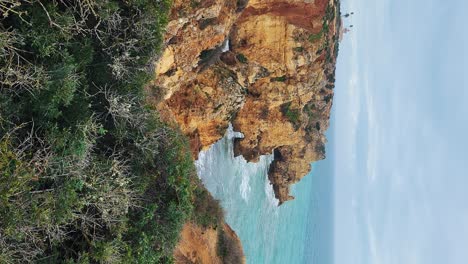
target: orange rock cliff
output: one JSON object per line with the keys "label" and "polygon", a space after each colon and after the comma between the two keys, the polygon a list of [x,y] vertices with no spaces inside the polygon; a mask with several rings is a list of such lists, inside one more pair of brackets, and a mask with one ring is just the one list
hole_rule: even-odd
{"label": "orange rock cliff", "polygon": [[195,159],[200,151],[207,148],[222,137],[231,122],[235,131],[243,132],[244,138],[235,141],[235,153],[252,162],[257,162],[261,155],[274,153],[274,160],[269,169],[269,179],[280,204],[293,198],[289,192],[290,185],[296,183],[310,171],[312,162],[325,158],[325,132],[328,127],[333,97],[335,68],[341,24],[338,0],[174,0],[171,18],[167,28],[163,52],[156,65],[156,78],[148,93],[161,95],[165,100],[154,102],[161,110],[178,123],[182,130],[189,138],[192,151]]}
{"label": "orange rock cliff", "polygon": [[[187,264],[188,263],[215,264],[229,263],[230,264],[245,264],[246,262],[240,240],[234,231],[226,224],[224,224],[218,228],[222,229],[225,238],[220,237],[219,230],[212,228],[204,228],[191,223],[186,223],[182,231],[180,240],[174,251],[174,257],[175,263]],[[238,251],[236,252],[229,252],[229,255],[237,256],[235,257],[228,258],[218,255],[220,254],[219,243],[229,243],[233,244],[229,248],[230,251]],[[221,238],[228,241],[220,242]],[[237,258],[238,255],[242,256],[241,258]]]}

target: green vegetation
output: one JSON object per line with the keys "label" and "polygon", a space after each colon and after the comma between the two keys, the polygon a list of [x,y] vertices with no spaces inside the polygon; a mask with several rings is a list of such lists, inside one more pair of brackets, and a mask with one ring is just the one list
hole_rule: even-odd
{"label": "green vegetation", "polygon": [[295,47],[292,49],[296,52],[300,52],[299,53],[304,51],[304,48],[302,47]]}
{"label": "green vegetation", "polygon": [[324,30],[323,32],[323,27],[322,29],[319,33],[311,34],[309,36],[309,41],[311,42],[315,42],[321,40],[323,36]]}
{"label": "green vegetation", "polygon": [[285,75],[283,75],[283,76],[271,78],[271,81],[274,82],[285,82],[287,80],[287,76]]}
{"label": "green vegetation", "polygon": [[[331,21],[335,19],[336,15],[336,8],[334,8],[329,4],[328,3],[326,10],[324,20],[329,21]],[[337,5],[336,1],[335,3],[334,2],[335,6]]]}
{"label": "green vegetation", "polygon": [[[3,17],[0,23],[0,216],[0,263],[171,263],[172,252],[184,223],[191,219],[206,226],[222,220],[222,210],[197,179],[186,139],[177,130],[167,126],[159,120],[157,111],[145,103],[144,87],[152,77],[151,65],[160,47],[170,5],[169,0],[80,0],[22,1],[0,0],[0,12]],[[192,214],[194,206],[197,213]]]}
{"label": "green vegetation", "polygon": [[248,59],[247,58],[244,54],[240,53],[236,55],[237,60],[240,62],[245,64],[248,63]]}
{"label": "green vegetation", "polygon": [[194,197],[196,198],[194,202],[194,210],[192,216],[192,220],[198,225],[204,227],[211,227],[216,228],[222,224],[224,220],[224,213],[218,201],[214,199],[208,191],[202,186],[201,181],[196,183],[197,187],[194,193]]}
{"label": "green vegetation", "polygon": [[292,109],[291,106],[291,102],[290,102],[282,105],[281,106],[281,111],[286,118],[291,122],[296,130],[300,127],[301,117],[301,113],[299,109]]}
{"label": "green vegetation", "polygon": [[205,63],[211,59],[212,57],[216,55],[216,49],[209,49],[207,50],[203,50],[200,54],[199,58],[200,60],[199,64],[201,64]]}
{"label": "green vegetation", "polygon": [[317,33],[313,33],[309,35],[309,41],[312,42],[316,42],[322,40],[325,35],[326,37],[329,31],[329,24],[331,20],[329,18],[329,11],[333,9],[329,4],[327,7],[326,13],[323,19],[321,31]]}
{"label": "green vegetation", "polygon": [[[323,17],[322,28],[320,32],[314,34],[310,34],[309,37],[309,41],[312,42],[316,42],[320,40],[325,36],[323,35],[327,35],[330,29],[329,27],[331,22],[335,20],[336,14],[335,15],[336,9],[330,4],[328,4],[325,12],[325,16]],[[326,41],[328,42],[328,38]]]}

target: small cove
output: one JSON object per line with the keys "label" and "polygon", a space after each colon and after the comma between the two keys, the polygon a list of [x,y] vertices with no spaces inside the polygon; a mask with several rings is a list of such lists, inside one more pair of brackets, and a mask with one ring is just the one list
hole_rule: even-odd
{"label": "small cove", "polygon": [[[220,200],[226,214],[226,220],[237,233],[242,242],[248,263],[256,264],[263,263],[328,263],[321,261],[328,247],[326,239],[322,239],[321,235],[330,236],[329,230],[324,230],[323,226],[333,222],[328,213],[331,203],[324,202],[330,194],[330,182],[322,181],[312,173],[308,175],[298,184],[292,186],[292,193],[297,199],[279,206],[267,177],[268,168],[273,158],[272,155],[262,156],[258,163],[248,163],[241,157],[234,157],[233,148],[233,138],[241,136],[240,133],[233,132],[231,126],[225,136],[208,150],[200,153],[199,159],[196,163],[198,173],[205,185],[215,198]],[[314,172],[318,172],[320,168],[320,163],[314,167]]]}

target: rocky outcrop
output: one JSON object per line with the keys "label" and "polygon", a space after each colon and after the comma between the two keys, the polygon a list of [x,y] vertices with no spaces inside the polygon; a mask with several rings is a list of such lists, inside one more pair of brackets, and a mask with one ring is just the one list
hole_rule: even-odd
{"label": "rocky outcrop", "polygon": [[[213,228],[204,228],[189,222],[190,223],[185,224],[182,231],[180,240],[174,250],[174,255],[175,263],[180,264],[198,263],[209,264],[234,263],[242,264],[245,263],[245,259],[240,240],[234,231],[226,224],[219,227],[223,230],[217,230]],[[237,256],[220,256],[220,254],[224,245],[220,245],[220,243],[229,243],[237,249],[231,249],[230,254],[237,254]]]}
{"label": "rocky outcrop", "polygon": [[254,0],[246,1],[218,0],[200,1],[176,0],[165,39],[166,47],[156,66],[157,77],[152,89],[163,95],[164,101],[155,103],[178,123],[185,134],[189,136],[192,150],[195,158],[200,150],[207,148],[223,136],[230,122],[234,129],[243,133],[245,137],[235,142],[235,153],[254,163],[261,155],[274,153],[274,160],[269,170],[269,177],[280,204],[293,198],[289,193],[289,186],[297,182],[311,170],[310,163],[324,158],[325,132],[329,125],[330,112],[333,99],[334,77],[339,35],[341,25],[338,0]]}

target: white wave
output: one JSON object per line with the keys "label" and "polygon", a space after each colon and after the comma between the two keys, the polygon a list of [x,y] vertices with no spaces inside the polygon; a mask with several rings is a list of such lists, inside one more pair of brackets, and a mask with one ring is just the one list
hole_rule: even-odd
{"label": "white wave", "polygon": [[247,203],[248,203],[251,190],[250,181],[250,173],[248,173],[244,172],[243,174],[242,172],[242,178],[241,183],[239,188],[242,199]]}
{"label": "white wave", "polygon": [[[204,183],[209,187],[216,186],[215,193],[219,193],[227,194],[227,189],[236,190],[239,194],[239,196],[245,203],[258,202],[253,200],[257,195],[252,193],[254,188],[253,184],[259,181],[252,178],[256,175],[263,177],[262,181],[264,191],[267,198],[266,205],[269,208],[268,211],[277,211],[278,200],[275,197],[274,192],[267,175],[269,166],[273,159],[273,154],[261,156],[259,163],[248,163],[242,156],[234,157],[234,138],[242,138],[245,136],[240,132],[235,132],[231,124],[229,126],[224,137],[207,150],[200,152],[198,160],[195,162],[198,174]],[[231,197],[229,194],[223,197],[226,204]],[[230,174],[232,177],[225,177]],[[228,175],[224,176],[225,172]]]}
{"label": "white wave", "polygon": [[269,155],[261,158],[265,160],[263,160],[262,163],[264,170],[263,174],[264,178],[264,190],[266,197],[266,199],[270,208],[277,212],[279,200],[276,198],[274,192],[273,187],[270,182],[268,178],[268,169],[270,165],[273,160],[273,155]]}
{"label": "white wave", "polygon": [[226,132],[228,139],[231,140],[235,138],[244,138],[244,134],[243,133],[234,131],[233,126],[232,128],[232,124],[229,124],[228,128]]}
{"label": "white wave", "polygon": [[201,178],[202,174],[205,170],[206,165],[205,165],[207,157],[207,152],[203,151],[202,151],[199,153],[198,160],[195,161],[195,164],[197,172],[198,177]]}
{"label": "white wave", "polygon": [[224,52],[222,53],[229,51],[229,39],[226,39],[223,44],[223,48],[222,48],[221,52]]}
{"label": "white wave", "polygon": [[270,208],[277,208],[278,206],[278,199],[276,199],[272,186],[269,181],[268,178],[266,178],[264,188],[265,193],[267,198],[268,204]]}

